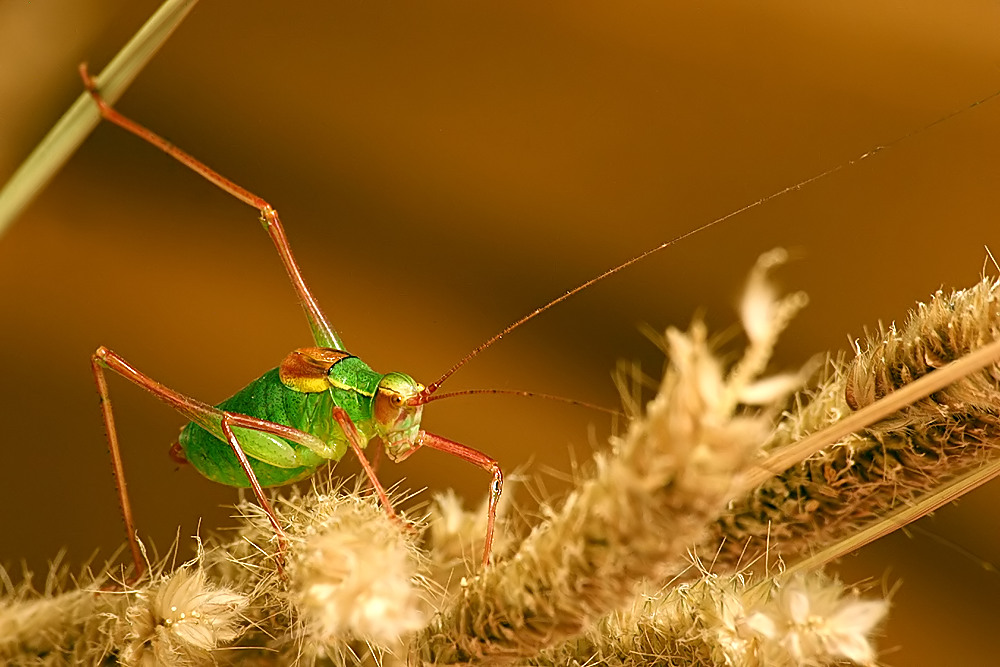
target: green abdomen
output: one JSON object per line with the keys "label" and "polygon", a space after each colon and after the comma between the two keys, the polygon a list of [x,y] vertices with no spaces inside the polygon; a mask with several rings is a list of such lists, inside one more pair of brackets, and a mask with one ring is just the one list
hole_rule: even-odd
{"label": "green abdomen", "polygon": [[[328,442],[333,438],[331,412],[333,398],[329,393],[300,393],[286,387],[280,380],[277,369],[273,369],[251,383],[237,394],[218,405],[219,409],[250,416],[288,426],[313,434]],[[228,443],[217,438],[196,424],[190,423],[181,430],[179,443],[188,461],[207,478],[220,483],[238,487],[250,487],[249,481]],[[253,458],[248,458],[252,468],[262,486],[268,487],[291,483],[312,475],[326,460],[301,445],[289,442],[304,465],[291,468],[281,468]]]}

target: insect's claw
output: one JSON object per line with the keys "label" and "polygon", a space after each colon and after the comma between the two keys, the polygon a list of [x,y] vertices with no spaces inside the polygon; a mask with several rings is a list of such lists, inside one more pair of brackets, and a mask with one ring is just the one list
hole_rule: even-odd
{"label": "insect's claw", "polygon": [[78,70],[85,87],[88,92],[95,93],[96,91],[96,84],[92,77],[90,76],[87,62],[81,62],[78,67]]}

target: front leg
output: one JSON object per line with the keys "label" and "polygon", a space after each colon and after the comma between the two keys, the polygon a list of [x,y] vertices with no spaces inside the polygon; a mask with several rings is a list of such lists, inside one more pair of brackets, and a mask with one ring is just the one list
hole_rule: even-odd
{"label": "front leg", "polygon": [[493,474],[489,495],[487,529],[484,543],[483,566],[487,566],[489,563],[494,535],[497,507],[502,492],[503,480],[503,474],[498,461],[479,451],[462,444],[422,430],[416,442],[417,446],[406,452],[399,460],[403,460],[413,453],[420,446],[424,446],[454,455],[463,460],[473,464]]}
{"label": "front leg", "polygon": [[332,415],[342,430],[351,448],[359,460],[384,509],[392,519],[405,526],[406,525],[398,516],[393,509],[386,492],[377,477],[363,450],[366,443],[362,441],[360,433],[346,410],[338,406],[333,406]]}

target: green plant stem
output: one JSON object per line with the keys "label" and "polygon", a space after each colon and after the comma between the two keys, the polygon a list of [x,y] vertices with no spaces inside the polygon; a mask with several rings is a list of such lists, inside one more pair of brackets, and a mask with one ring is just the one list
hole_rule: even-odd
{"label": "green plant stem", "polygon": [[[99,111],[81,85],[81,94],[16,171],[0,192],[0,236],[44,187],[97,125],[100,120]],[[105,99],[112,104],[118,100],[128,86],[169,37],[198,0],[166,0],[96,78],[97,83]]]}

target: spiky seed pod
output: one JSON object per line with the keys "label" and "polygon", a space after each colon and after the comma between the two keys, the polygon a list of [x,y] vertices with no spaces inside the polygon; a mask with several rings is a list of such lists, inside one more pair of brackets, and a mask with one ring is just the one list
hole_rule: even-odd
{"label": "spiky seed pod", "polygon": [[[458,600],[417,638],[421,659],[435,663],[522,658],[584,630],[601,616],[630,602],[637,582],[683,569],[685,552],[724,509],[733,482],[771,430],[771,418],[742,409],[740,396],[755,384],[778,332],[756,318],[751,344],[741,361],[728,376],[709,348],[704,327],[697,322],[686,335],[672,329],[667,336],[671,363],[658,393],[648,406],[645,417],[632,423],[626,435],[613,443],[613,453],[598,455],[592,477],[579,483],[561,510],[535,530],[511,559],[497,564],[467,584]],[[773,313],[769,320],[778,331],[803,301],[798,295],[779,301],[764,290],[750,298],[775,300],[744,311]],[[763,274],[773,262],[758,265]]]}
{"label": "spiky seed pod", "polygon": [[[939,368],[1000,337],[1000,279],[984,279],[972,288],[947,293],[938,290],[926,304],[920,302],[899,330],[893,324],[875,336],[869,336],[866,349],[860,350],[846,371],[845,400],[852,410],[863,408],[902,386]],[[912,426],[920,435],[928,416],[945,417],[986,412],[996,414],[1000,389],[1000,367],[993,366],[969,376],[901,411],[884,425],[897,429]]]}
{"label": "spiky seed pod", "polygon": [[[737,501],[698,550],[703,554],[714,554],[725,539],[716,567],[734,566],[760,555],[767,544],[771,555],[790,560],[836,542],[897,507],[912,504],[939,485],[995,457],[1000,438],[1000,367],[995,365],[967,377],[799,463]],[[850,364],[833,363],[817,388],[799,396],[794,410],[783,420],[768,446],[769,450],[819,431],[856,409],[1000,337],[1000,281],[986,278],[973,288],[947,293],[938,291],[927,304],[919,304],[900,328],[892,325],[871,337]]]}
{"label": "spiky seed pod", "polygon": [[749,607],[766,598],[766,589],[753,589],[741,575],[733,575],[723,578],[702,573],[702,577],[690,583],[664,589],[654,594],[639,596],[629,608],[609,614],[580,637],[544,651],[529,663],[549,667],[572,665],[631,667],[644,667],[651,664],[702,667],[741,663],[727,662],[726,658],[746,655],[753,636],[742,626]]}
{"label": "spiky seed pod", "polygon": [[[278,501],[276,509],[292,543],[283,569],[277,568],[275,535],[258,510],[247,509],[238,539],[207,551],[201,566],[217,581],[227,581],[250,602],[243,614],[250,627],[239,640],[239,651],[209,654],[211,658],[239,660],[240,664],[387,664],[399,660],[441,662],[524,659],[579,635],[609,613],[636,601],[635,587],[642,578],[664,576],[686,566],[686,551],[726,509],[726,499],[769,431],[774,407],[798,376],[758,379],[779,330],[804,300],[799,294],[779,301],[761,279],[780,256],[765,256],[755,271],[742,311],[750,345],[743,358],[728,373],[710,351],[704,327],[696,323],[688,334],[669,331],[666,346],[672,362],[657,396],[608,454],[599,455],[590,478],[581,481],[565,506],[538,525],[516,554],[467,583],[427,629],[401,641],[406,652],[388,653],[382,643],[392,634],[370,610],[393,608],[384,617],[410,619],[409,597],[389,599],[377,579],[357,575],[369,563],[358,563],[359,555],[371,556],[381,547],[370,537],[390,533],[411,548],[413,544],[370,498],[321,484],[308,494]],[[606,617],[570,654],[588,662],[600,655],[612,664],[635,664],[636,655],[683,656],[691,664],[752,664],[765,642],[810,649],[784,652],[795,659],[822,663],[816,645],[828,653],[863,661],[870,651],[866,634],[880,614],[870,607],[844,608],[812,602],[807,593],[785,596],[781,613],[756,604],[753,591],[719,588],[711,578],[664,592],[630,612]],[[167,649],[181,640],[184,651],[208,645],[197,636],[176,632],[161,598],[187,595],[181,581],[170,591],[158,576],[130,595],[115,593],[110,599],[143,603],[130,611],[111,610],[106,618],[119,626],[118,633],[95,641],[114,641],[124,661],[136,663],[167,655],[177,665],[177,654]],[[424,598],[437,598],[427,586],[413,552],[405,559],[371,560],[383,563],[381,577],[395,581],[388,564],[409,560],[412,573],[403,587]],[[323,539],[324,532],[349,515],[340,527],[350,535]],[[817,615],[827,619],[826,634],[816,635],[810,623]],[[400,634],[416,623],[393,624]]]}

